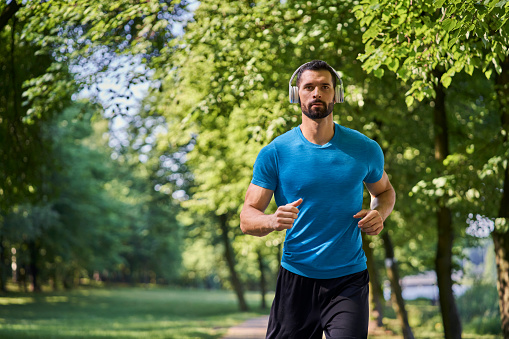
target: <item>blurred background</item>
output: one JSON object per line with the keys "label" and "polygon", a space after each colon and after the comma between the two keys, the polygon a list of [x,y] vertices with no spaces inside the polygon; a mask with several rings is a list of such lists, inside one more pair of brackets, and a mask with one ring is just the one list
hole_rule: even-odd
{"label": "blurred background", "polygon": [[[330,1],[265,0],[257,1],[73,0],[0,0],[0,291],[0,337],[75,336],[65,331],[76,324],[63,322],[61,327],[37,321],[32,315],[64,303],[69,307],[47,319],[68,318],[76,306],[91,293],[99,300],[119,289],[117,300],[132,300],[122,287],[147,300],[165,299],[164,314],[177,302],[167,296],[199,295],[196,306],[183,313],[206,324],[186,323],[195,332],[148,333],[147,337],[218,338],[226,327],[255,314],[267,314],[281,257],[284,233],[273,233],[263,238],[244,236],[239,228],[239,216],[257,152],[274,138],[300,124],[300,107],[288,103],[288,80],[297,67],[313,59],[325,60],[340,73],[345,87],[345,103],[335,105],[334,118],[339,124],[358,130],[378,142],[385,153],[385,168],[397,193],[397,204],[381,235],[363,239],[371,278],[372,325],[388,337],[509,338],[509,44],[508,1],[390,1],[386,0]],[[120,333],[111,325],[99,335],[105,337],[140,337],[142,332]],[[153,328],[175,320],[159,314]],[[213,308],[225,300],[231,300],[227,310]],[[152,298],[142,293],[151,287],[159,294]],[[206,300],[213,306],[209,314],[202,314]],[[146,310],[141,310],[137,322],[146,322]],[[125,309],[122,303],[102,316]],[[92,309],[76,317],[87,320]],[[267,214],[276,208],[272,201]],[[83,328],[76,335],[89,333]]]}

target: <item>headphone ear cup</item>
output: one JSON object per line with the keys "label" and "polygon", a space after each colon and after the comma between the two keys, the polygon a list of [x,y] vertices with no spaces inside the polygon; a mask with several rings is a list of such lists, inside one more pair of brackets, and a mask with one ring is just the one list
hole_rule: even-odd
{"label": "headphone ear cup", "polygon": [[335,98],[334,98],[336,103],[343,103],[344,101],[344,95],[342,86],[338,85],[337,85],[335,89]]}
{"label": "headphone ear cup", "polygon": [[296,86],[291,86],[290,89],[290,103],[300,103],[300,101],[298,93],[298,87]]}

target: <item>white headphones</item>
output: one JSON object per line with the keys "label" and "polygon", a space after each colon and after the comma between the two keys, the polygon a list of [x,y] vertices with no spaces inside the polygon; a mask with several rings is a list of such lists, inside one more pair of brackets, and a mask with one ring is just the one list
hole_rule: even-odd
{"label": "white headphones", "polygon": [[[292,86],[292,82],[294,78],[299,71],[303,67],[309,63],[305,63],[298,68],[293,74],[289,82],[289,99],[290,103],[300,103],[300,100],[298,92],[298,86]],[[336,103],[344,103],[344,92],[342,80],[338,73],[331,67],[334,73],[337,77],[339,81],[339,85],[337,82],[334,92],[334,99]]]}

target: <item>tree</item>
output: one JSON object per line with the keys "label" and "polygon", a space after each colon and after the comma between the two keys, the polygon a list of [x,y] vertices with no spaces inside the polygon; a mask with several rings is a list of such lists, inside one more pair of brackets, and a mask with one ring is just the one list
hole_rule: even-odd
{"label": "tree", "polygon": [[[445,98],[444,88],[449,87],[453,76],[463,70],[471,76],[476,68],[481,69],[489,78],[494,69],[499,74],[504,73],[501,64],[507,56],[507,19],[508,7],[505,1],[488,1],[481,3],[454,1],[440,1],[433,3],[415,3],[408,1],[393,3],[389,1],[363,1],[356,9],[357,16],[367,28],[363,37],[366,47],[365,53],[361,56],[366,70],[371,71],[381,77],[384,73],[384,65],[404,80],[410,80],[413,86],[407,93],[407,104],[412,105],[414,99],[434,98],[435,108],[435,138],[436,158],[438,163],[444,163],[450,154],[446,131]],[[449,291],[450,279],[444,276],[442,286],[448,290],[441,300],[446,338],[461,337],[461,329],[455,307],[450,307],[453,294]],[[437,275],[449,275],[450,269],[444,267],[442,274],[438,270],[438,265],[443,264],[450,267],[450,262],[447,258],[451,252],[446,248],[451,248],[451,231],[447,231],[442,238],[444,242],[437,254]],[[502,269],[499,276],[501,314],[504,333],[508,334],[508,314],[504,315],[507,280],[508,274]],[[440,233],[449,228],[451,216],[443,202],[437,209]],[[505,232],[503,227],[501,231],[492,233],[495,244]],[[501,263],[506,262],[507,258],[503,250],[498,252]],[[506,127],[502,124],[502,135],[507,135]],[[443,184],[445,176],[436,183]],[[505,218],[505,211],[498,216]],[[505,204],[505,195],[500,203]]]}
{"label": "tree", "polygon": [[[49,2],[12,0],[0,3],[0,48],[2,52],[0,63],[3,70],[0,88],[0,172],[5,179],[0,185],[0,284],[4,290],[10,256],[10,246],[16,242],[5,223],[11,220],[9,215],[23,213],[39,213],[34,204],[42,204],[43,208],[53,208],[45,203],[56,198],[50,194],[57,191],[48,184],[50,173],[46,171],[53,139],[43,137],[43,125],[70,105],[71,96],[80,88],[87,87],[94,88],[105,71],[111,71],[120,64],[115,62],[116,55],[125,54],[140,63],[148,64],[160,57],[160,52],[179,31],[178,26],[184,25],[187,20],[186,1],[172,1],[129,3],[118,1],[106,5],[99,1],[78,1],[71,4],[65,1],[53,1]],[[144,213],[155,212],[148,217],[150,223],[155,223],[150,231],[153,236],[151,250],[174,258],[174,252],[161,249],[173,243],[162,243],[157,239],[160,234],[166,242],[170,239],[167,232],[174,233],[161,225],[160,213],[171,213],[158,196],[153,196],[154,209]],[[128,75],[127,84],[148,79],[146,72],[133,72]],[[88,266],[86,249],[76,267],[82,268]],[[125,114],[125,108],[118,105],[113,107],[115,114]],[[39,244],[35,242],[31,245],[32,253],[37,253]],[[112,92],[112,98],[129,94]],[[76,206],[72,204],[66,212],[72,211]],[[168,246],[175,250],[179,247]],[[116,217],[112,222],[119,222]]]}
{"label": "tree", "polygon": [[[64,1],[41,2],[12,0],[0,3],[0,27],[2,55],[1,63],[4,70],[2,74],[1,111],[2,144],[1,161],[6,178],[0,193],[10,198],[2,199],[8,206],[15,199],[22,199],[34,195],[36,175],[30,171],[37,168],[39,154],[43,153],[40,148],[39,122],[62,110],[76,89],[75,82],[67,70],[70,66],[96,70],[83,73],[93,79],[82,76],[78,78],[82,85],[88,81],[93,83],[95,78],[112,63],[114,53],[120,53],[143,56],[146,63],[155,58],[175,35],[174,25],[186,22],[186,1],[130,4],[119,1],[105,5],[99,1],[80,1],[70,4]],[[143,78],[143,74],[134,73],[138,77]],[[97,53],[102,53],[101,57],[97,58]],[[131,83],[137,79],[128,79]]]}
{"label": "tree", "polygon": [[[37,46],[26,44],[21,38],[24,24],[15,15],[20,7],[13,1],[8,4],[2,3],[0,7],[1,16],[0,25],[0,47],[1,51],[0,66],[3,69],[0,84],[0,171],[2,178],[0,185],[0,288],[5,291],[9,259],[10,232],[6,228],[7,216],[12,213],[17,213],[16,206],[30,204],[36,201],[47,207],[44,201],[50,195],[43,187],[44,178],[48,175],[41,168],[47,162],[48,145],[42,142],[43,136],[41,125],[57,110],[63,108],[70,99],[70,94],[58,88],[57,84],[70,79],[69,73],[52,63],[52,57],[47,53],[43,53]],[[37,87],[39,91],[47,91],[49,87],[55,88],[44,103],[35,100],[27,94],[32,87]],[[31,114],[36,110],[45,112],[44,117],[35,117]],[[41,210],[28,208],[36,213]]]}

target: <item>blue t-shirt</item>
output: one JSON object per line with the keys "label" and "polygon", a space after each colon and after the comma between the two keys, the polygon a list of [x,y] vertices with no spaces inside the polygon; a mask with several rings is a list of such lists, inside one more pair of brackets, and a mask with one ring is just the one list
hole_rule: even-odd
{"label": "blue t-shirt", "polygon": [[278,207],[302,198],[298,216],[292,228],[287,230],[285,240],[281,265],[293,273],[312,278],[321,279],[335,278],[359,272],[366,269],[366,259],[362,246],[361,234],[357,224],[360,219],[352,217],[362,209],[364,182],[371,183],[379,181],[383,176],[384,158],[380,146],[374,141],[354,130],[335,124],[335,132],[333,138],[326,145],[319,145],[309,142],[303,135],[299,126],[276,138],[261,150],[255,162],[252,183],[267,189],[273,190],[276,203]]}

